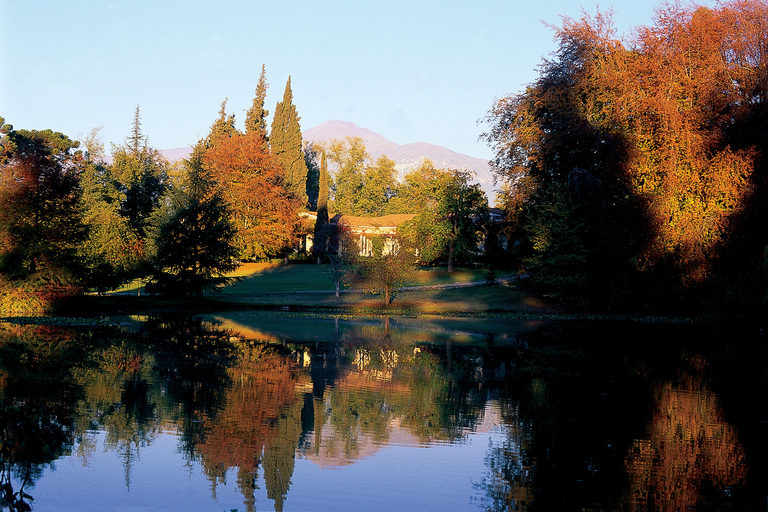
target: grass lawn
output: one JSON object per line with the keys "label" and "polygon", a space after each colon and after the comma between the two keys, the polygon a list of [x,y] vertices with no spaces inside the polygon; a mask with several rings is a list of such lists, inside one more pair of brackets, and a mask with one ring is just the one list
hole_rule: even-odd
{"label": "grass lawn", "polygon": [[[334,286],[329,276],[328,265],[304,264],[292,264],[246,263],[231,275],[244,278],[242,280],[221,290],[227,294],[234,293],[238,294],[311,291],[334,291]],[[458,283],[484,280],[486,274],[485,270],[463,269],[458,269],[449,275],[445,270],[428,269],[415,271],[410,279],[406,282],[404,286],[417,286]]]}
{"label": "grass lawn", "polygon": [[[251,306],[266,307],[340,309],[359,312],[377,312],[413,314],[438,314],[485,313],[498,311],[511,312],[541,312],[548,309],[543,302],[511,286],[480,286],[448,289],[404,290],[396,293],[390,305],[384,308],[382,295],[347,292],[335,297],[333,284],[328,277],[328,266],[308,264],[245,264],[235,273],[244,280],[222,289],[221,295],[210,295],[209,298]],[[425,269],[415,271],[404,286],[424,286],[461,283],[485,280],[486,274],[485,270],[457,269],[449,275],[444,269]]]}
{"label": "grass lawn", "polygon": [[[293,310],[344,311],[357,314],[383,314],[392,315],[445,314],[450,315],[494,313],[498,312],[517,313],[550,313],[553,309],[537,298],[510,285],[405,290],[395,293],[391,304],[385,307],[383,303],[383,296],[349,291],[336,298],[333,284],[329,278],[328,265],[296,264],[246,263],[230,275],[242,278],[239,282],[222,288],[220,294],[209,294],[205,299],[214,304],[218,303],[227,308],[235,307],[278,308]],[[426,286],[485,281],[486,270],[457,269],[449,275],[445,269],[421,269],[414,272],[404,286]],[[136,293],[141,283],[136,282],[117,291]],[[142,300],[153,300],[142,293]]]}

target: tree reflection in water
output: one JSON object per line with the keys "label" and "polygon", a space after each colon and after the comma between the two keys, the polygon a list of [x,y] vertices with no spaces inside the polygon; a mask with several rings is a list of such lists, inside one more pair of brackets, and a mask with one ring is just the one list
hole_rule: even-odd
{"label": "tree reflection in water", "polygon": [[72,418],[71,389],[62,378],[69,370],[69,357],[80,352],[81,340],[66,330],[42,326],[0,326],[0,437],[0,509],[6,507],[13,512],[31,510],[32,497],[29,493],[43,473],[43,469],[71,450],[74,440],[74,423]]}
{"label": "tree reflection in water", "polygon": [[[671,344],[645,352],[636,339],[628,344],[631,348],[612,346],[609,350],[595,342],[584,342],[580,349],[539,339],[518,355],[518,373],[507,381],[499,402],[501,425],[485,456],[487,471],[475,487],[484,494],[475,499],[480,509],[490,511],[541,511],[554,510],[641,511],[720,510],[733,504],[731,491],[744,485],[747,476],[745,451],[738,439],[737,429],[726,421],[718,395],[710,388],[706,361],[702,355],[690,356],[684,348]],[[670,367],[680,368],[674,381],[665,377]],[[764,504],[750,510],[763,510]]]}
{"label": "tree reflection in water", "polygon": [[648,427],[647,437],[636,440],[627,458],[627,466],[631,483],[628,494],[629,510],[643,510],[674,511],[711,507],[716,508],[717,501],[728,488],[743,483],[746,476],[745,455],[734,427],[725,421],[717,395],[707,385],[705,374],[706,363],[703,358],[695,356],[688,359],[689,370],[681,373],[677,382],[662,382],[656,385],[653,416]]}
{"label": "tree reflection in water", "polygon": [[[97,440],[103,434],[104,448],[122,458],[128,489],[138,454],[168,429],[178,433],[181,451],[188,465],[199,464],[210,483],[212,496],[233,472],[247,511],[256,510],[257,483],[280,511],[289,498],[297,455],[321,466],[349,465],[370,456],[389,443],[424,446],[434,443],[465,443],[490,410],[499,421],[486,453],[484,474],[478,475],[476,504],[482,510],[642,510],[717,509],[729,487],[738,487],[746,479],[746,456],[734,428],[725,419],[702,356],[688,357],[676,379],[669,380],[668,361],[656,368],[657,347],[640,354],[617,346],[608,336],[609,347],[562,343],[567,331],[549,339],[538,333],[501,344],[488,335],[482,342],[429,341],[390,327],[388,320],[349,322],[326,340],[309,342],[248,339],[196,317],[145,318],[135,330],[107,329],[74,330],[0,325],[0,415],[3,506],[23,511],[44,468],[71,451],[85,462],[97,455]],[[671,368],[681,367],[673,349],[663,356],[674,360]],[[626,346],[642,347],[636,339]]]}

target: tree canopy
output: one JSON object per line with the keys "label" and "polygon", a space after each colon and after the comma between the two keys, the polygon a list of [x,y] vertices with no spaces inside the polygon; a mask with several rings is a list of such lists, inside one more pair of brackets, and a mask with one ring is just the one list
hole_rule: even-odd
{"label": "tree canopy", "polygon": [[[765,147],[768,61],[765,45],[768,8],[762,1],[738,0],[722,3],[715,9],[667,4],[658,9],[653,27],[639,27],[630,41],[617,40],[610,15],[602,12],[576,20],[566,18],[556,33],[559,49],[540,67],[539,78],[522,93],[498,99],[489,113],[487,138],[496,153],[493,169],[506,184],[509,211],[525,208],[533,264],[541,268],[561,269],[548,277],[539,272],[542,285],[557,287],[558,282],[579,282],[582,298],[643,301],[666,289],[670,298],[699,289],[714,278],[755,264],[761,257],[767,237],[755,223],[758,210],[764,213],[765,165],[760,149]],[[580,262],[575,266],[553,264],[558,257]]]}

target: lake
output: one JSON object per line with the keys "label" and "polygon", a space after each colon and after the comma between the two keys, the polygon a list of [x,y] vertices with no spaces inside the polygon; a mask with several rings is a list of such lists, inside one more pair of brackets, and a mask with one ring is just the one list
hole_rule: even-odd
{"label": "lake", "polygon": [[768,357],[762,336],[719,328],[622,322],[473,319],[317,318],[231,312],[199,316],[124,317],[107,319],[103,325],[65,326],[0,324],[1,510],[70,511],[394,511],[509,511],[590,510],[594,511],[765,510],[768,505]]}

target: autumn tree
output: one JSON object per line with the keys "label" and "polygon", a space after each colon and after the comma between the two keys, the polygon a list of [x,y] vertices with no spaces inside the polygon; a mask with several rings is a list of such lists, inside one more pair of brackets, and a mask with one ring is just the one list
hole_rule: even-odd
{"label": "autumn tree", "polygon": [[291,80],[289,76],[282,101],[277,103],[271,126],[270,139],[271,149],[278,166],[283,170],[286,186],[303,204],[307,204],[307,168],[303,152],[302,137],[297,110],[292,101]]}
{"label": "autumn tree", "polygon": [[[680,293],[693,292],[725,269],[720,259],[743,241],[753,241],[739,247],[752,253],[741,261],[756,261],[758,248],[766,244],[742,227],[736,239],[736,226],[754,225],[749,213],[758,211],[765,184],[754,172],[761,161],[755,141],[765,139],[765,130],[749,130],[764,104],[765,51],[754,43],[766,29],[756,22],[766,11],[764,3],[740,0],[721,4],[715,9],[666,5],[657,10],[654,27],[638,27],[632,40],[617,40],[610,15],[603,13],[577,20],[566,18],[556,33],[559,49],[541,66],[539,78],[522,93],[497,100],[489,115],[490,129],[487,138],[496,152],[494,168],[526,212],[521,217],[539,225],[531,233],[543,233],[542,212],[558,207],[551,202],[564,200],[559,190],[565,187],[569,208],[560,210],[572,226],[590,226],[590,230],[561,229],[560,234],[579,237],[559,246],[564,250],[587,248],[587,266],[577,270],[587,277],[582,293],[596,299],[648,301],[651,296],[681,297]],[[541,261],[544,254],[536,250],[534,256]]]}
{"label": "autumn tree", "polygon": [[148,288],[170,294],[199,295],[206,291],[212,291],[233,280],[225,275],[236,269],[238,252],[234,242],[236,230],[230,218],[230,212],[220,187],[212,178],[208,170],[204,168],[199,148],[185,163],[185,176],[169,189],[162,206],[155,211],[152,220],[153,229],[150,248],[150,259],[153,269]]}
{"label": "autumn tree", "polygon": [[284,184],[284,174],[264,144],[263,134],[257,131],[247,133],[236,133],[220,138],[211,137],[209,145],[202,141],[202,163],[216,181],[222,185],[224,196],[232,211],[232,218],[237,230],[236,243],[242,259],[261,259],[279,255],[293,247],[300,203]]}
{"label": "autumn tree", "polygon": [[79,144],[61,133],[50,130],[15,130],[0,117],[0,285],[3,297],[12,297],[14,290],[23,290],[31,309],[46,310],[55,300],[78,292],[82,270],[77,254],[77,246],[88,234],[82,218],[78,178],[82,168],[82,155],[75,151]]}

